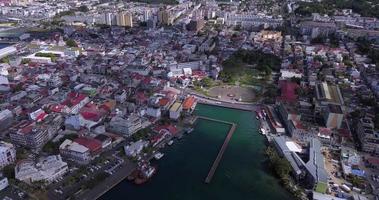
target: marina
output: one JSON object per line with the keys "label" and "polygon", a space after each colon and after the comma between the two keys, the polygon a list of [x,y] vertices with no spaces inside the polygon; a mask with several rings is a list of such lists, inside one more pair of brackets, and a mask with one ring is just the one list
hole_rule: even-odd
{"label": "marina", "polygon": [[[259,132],[259,124],[253,112],[199,104],[195,111],[195,115],[206,117],[204,118],[198,118],[194,125],[194,129],[191,134],[184,135],[182,139],[176,141],[170,146],[159,151],[165,155],[159,160],[152,160],[152,165],[158,165],[159,169],[155,175],[147,182],[143,186],[136,185],[126,180],[122,182],[103,195],[100,199],[120,199],[130,198],[149,199],[153,198],[158,199],[178,199],[191,200],[195,199],[202,200],[214,199],[223,200],[233,199],[242,200],[246,199],[259,200],[263,199],[268,200],[274,200],[278,199],[289,200],[293,198],[278,184],[278,180],[265,170],[263,163],[265,158],[262,152],[265,146],[265,139]],[[205,184],[204,180],[208,175],[220,151],[231,128],[230,124],[204,119],[209,118],[236,124],[233,135],[228,142],[228,144],[223,153],[222,158],[217,167],[209,184]]]}

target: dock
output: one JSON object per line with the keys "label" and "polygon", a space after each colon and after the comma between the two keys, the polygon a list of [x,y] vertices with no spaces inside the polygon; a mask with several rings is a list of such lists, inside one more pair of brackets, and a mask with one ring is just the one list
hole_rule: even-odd
{"label": "dock", "polygon": [[195,118],[195,120],[200,119],[202,119],[216,122],[223,123],[231,125],[231,128],[230,128],[222,146],[221,147],[218,154],[211,167],[206,178],[205,179],[205,183],[210,183],[217,169],[225,151],[234,133],[237,126],[235,123],[210,118],[206,117],[199,116]]}

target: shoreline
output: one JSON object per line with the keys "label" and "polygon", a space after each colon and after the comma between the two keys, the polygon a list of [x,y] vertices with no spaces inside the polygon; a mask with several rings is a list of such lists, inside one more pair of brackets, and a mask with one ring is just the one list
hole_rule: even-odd
{"label": "shoreline", "polygon": [[120,183],[136,169],[136,164],[130,161],[125,161],[125,165],[114,174],[111,175],[105,179],[105,180],[98,184],[93,188],[77,196],[78,199],[87,200],[94,200],[98,199],[110,190]]}

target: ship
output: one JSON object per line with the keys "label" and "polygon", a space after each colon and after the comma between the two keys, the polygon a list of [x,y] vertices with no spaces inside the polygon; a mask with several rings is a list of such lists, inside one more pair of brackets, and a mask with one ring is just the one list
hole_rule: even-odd
{"label": "ship", "polygon": [[157,152],[158,153],[154,154],[154,158],[157,160],[161,159],[164,155],[163,153]]}
{"label": "ship", "polygon": [[168,142],[168,146],[169,144],[170,146],[173,144],[173,140],[171,140]]}
{"label": "ship", "polygon": [[149,166],[151,165],[147,163],[144,163],[140,168],[138,175],[134,180],[134,183],[138,185],[142,184],[148,181],[156,172],[157,168],[153,166]]}

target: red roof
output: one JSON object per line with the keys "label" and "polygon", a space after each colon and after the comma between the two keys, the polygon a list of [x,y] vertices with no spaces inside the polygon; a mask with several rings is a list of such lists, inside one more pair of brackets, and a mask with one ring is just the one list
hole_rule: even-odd
{"label": "red roof", "polygon": [[67,99],[63,102],[62,101],[62,105],[66,105],[70,107],[74,106],[78,104],[86,98],[87,96],[83,94],[75,92],[70,92],[68,95]]}
{"label": "red roof", "polygon": [[75,142],[86,147],[92,152],[96,152],[100,150],[101,150],[102,146],[101,142],[97,140],[92,138],[81,137],[79,138],[74,139],[74,143]]}
{"label": "red roof", "polygon": [[367,158],[368,163],[379,166],[379,158],[372,157],[368,157],[370,158]]}
{"label": "red roof", "polygon": [[62,110],[65,106],[60,104],[56,105],[54,105],[50,106],[50,110],[54,112],[61,112]]}
{"label": "red roof", "polygon": [[292,82],[285,80],[281,81],[280,80],[279,86],[280,84],[281,91],[281,95],[280,99],[283,101],[290,102],[295,102],[297,98],[298,97],[296,93],[296,89],[299,87],[297,83]]}
{"label": "red roof", "polygon": [[161,98],[159,101],[159,105],[161,106],[165,106],[169,103],[169,99],[167,98]]}
{"label": "red roof", "polygon": [[154,129],[153,130],[159,133],[160,132],[163,130],[167,130],[169,132],[171,132],[169,133],[173,135],[177,134],[178,130],[176,127],[170,124],[166,124],[168,125],[161,125],[154,127]]}
{"label": "red roof", "polygon": [[183,108],[184,110],[188,110],[191,109],[191,108],[195,102],[195,100],[196,100],[194,96],[189,96],[191,97],[187,97],[184,101],[183,104]]}

